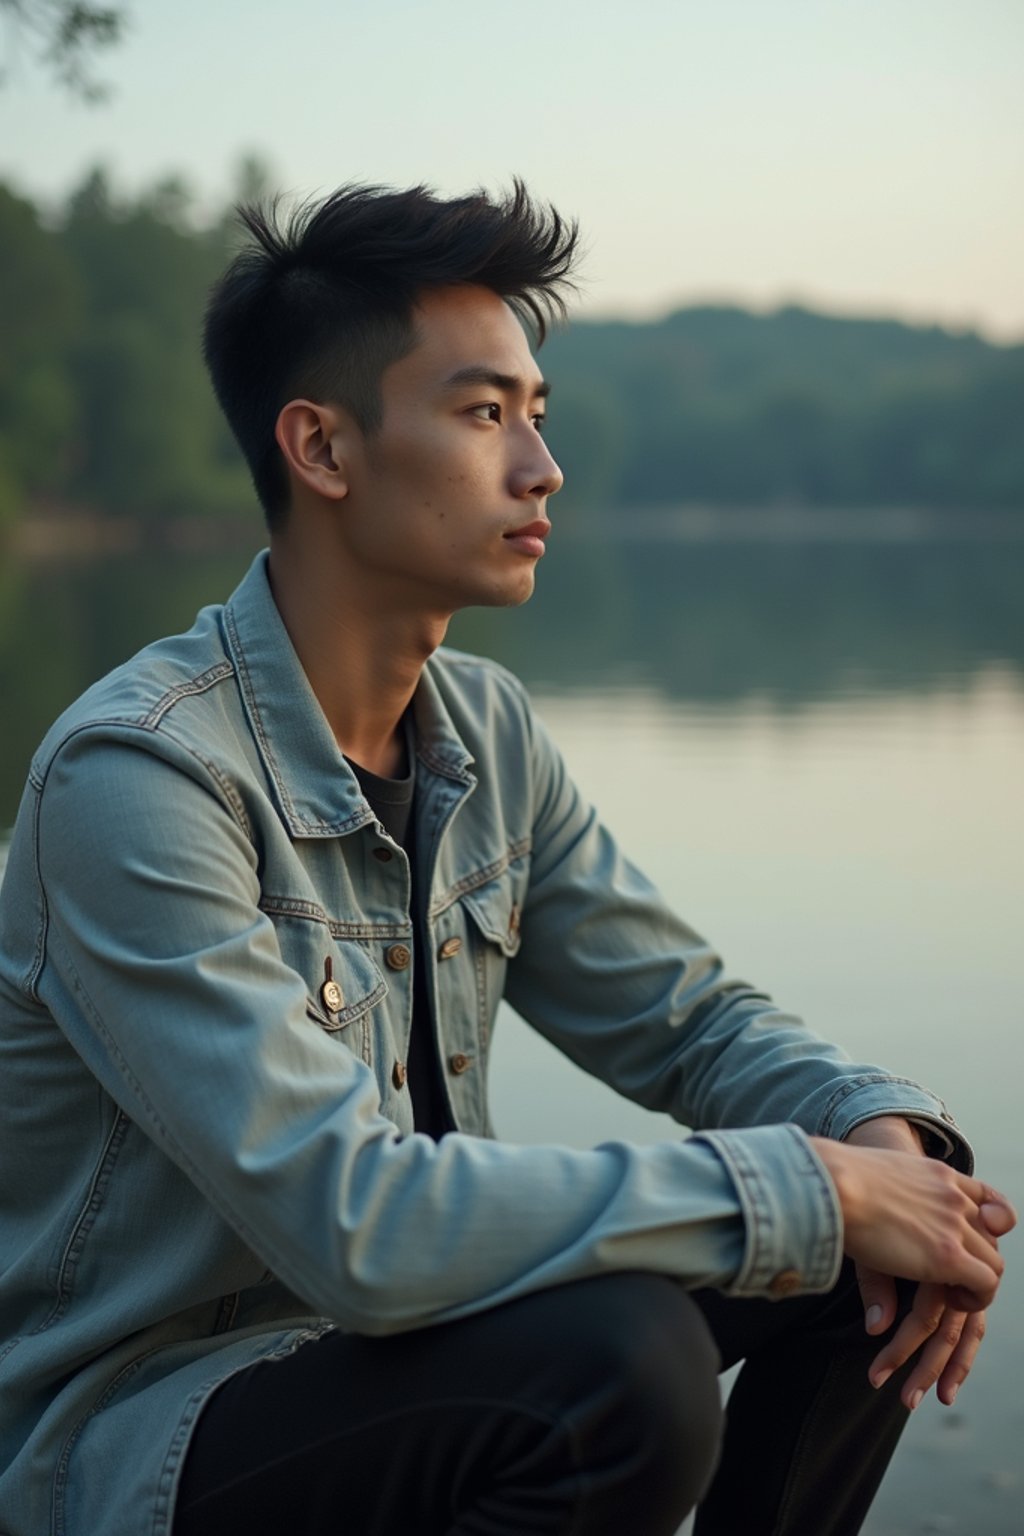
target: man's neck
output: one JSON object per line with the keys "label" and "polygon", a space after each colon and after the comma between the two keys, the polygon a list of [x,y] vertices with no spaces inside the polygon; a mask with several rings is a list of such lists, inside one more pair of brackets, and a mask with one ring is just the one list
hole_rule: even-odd
{"label": "man's neck", "polygon": [[272,540],[269,569],[272,593],[288,634],[342,753],[381,777],[395,777],[401,770],[406,750],[400,721],[415,692],[424,664],[444,638],[447,617],[413,612],[360,584],[358,590],[335,561],[318,559],[314,550]]}

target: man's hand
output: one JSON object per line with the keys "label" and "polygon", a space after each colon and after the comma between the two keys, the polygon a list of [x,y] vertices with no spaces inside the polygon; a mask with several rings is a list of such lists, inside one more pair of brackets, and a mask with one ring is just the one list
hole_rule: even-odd
{"label": "man's hand", "polygon": [[918,1350],[921,1355],[901,1390],[907,1408],[915,1408],[936,1381],[939,1399],[949,1406],[969,1371],[985,1330],[984,1309],[993,1299],[1004,1267],[995,1239],[1012,1229],[1017,1219],[1007,1199],[985,1185],[925,1156],[917,1130],[902,1118],[887,1116],[864,1123],[853,1131],[845,1144],[815,1140],[815,1147],[835,1181],[846,1224],[845,1250],[855,1259],[869,1334],[882,1334],[893,1325],[897,1304],[894,1275],[921,1281],[910,1313],[873,1361],[868,1376],[879,1387]]}

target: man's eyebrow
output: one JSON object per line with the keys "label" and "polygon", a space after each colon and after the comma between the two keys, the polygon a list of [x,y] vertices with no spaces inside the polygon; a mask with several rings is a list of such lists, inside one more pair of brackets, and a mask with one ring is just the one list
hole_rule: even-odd
{"label": "man's eyebrow", "polygon": [[502,373],[485,365],[468,365],[451,374],[444,382],[445,388],[455,388],[467,385],[486,385],[508,393],[524,393],[528,390],[530,398],[545,398],[550,394],[551,386],[547,380],[540,380],[535,387],[529,388],[521,377]]}

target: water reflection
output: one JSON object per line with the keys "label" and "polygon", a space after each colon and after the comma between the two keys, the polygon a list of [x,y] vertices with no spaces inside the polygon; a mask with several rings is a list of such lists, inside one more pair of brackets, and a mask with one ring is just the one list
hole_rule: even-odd
{"label": "water reflection", "polygon": [[528,608],[512,616],[477,610],[461,616],[452,630],[455,642],[499,656],[534,683],[573,688],[612,681],[651,683],[667,697],[719,703],[761,696],[783,709],[855,689],[927,688],[966,676],[995,659],[1024,670],[1024,628],[1020,621],[1024,541],[993,544],[977,541],[902,544],[688,543],[623,538],[612,542],[577,536],[560,548],[554,540],[539,573],[538,593]]}
{"label": "water reflection", "polygon": [[[810,704],[860,693],[960,688],[994,663],[1024,673],[1024,626],[1020,621],[1020,595],[1024,581],[1024,539],[994,543],[972,540],[896,544],[681,542],[577,533],[552,540],[532,603],[517,611],[473,610],[457,617],[450,642],[497,656],[535,688],[563,691],[650,688],[660,697],[717,707],[756,699],[786,718]],[[0,825],[10,823],[31,751],[54,715],[86,685],[150,639],[187,626],[202,603],[221,600],[240,577],[261,537],[254,526],[251,546],[226,555],[132,554],[64,564],[17,562],[8,556],[0,566],[0,687],[6,721],[0,759]]]}

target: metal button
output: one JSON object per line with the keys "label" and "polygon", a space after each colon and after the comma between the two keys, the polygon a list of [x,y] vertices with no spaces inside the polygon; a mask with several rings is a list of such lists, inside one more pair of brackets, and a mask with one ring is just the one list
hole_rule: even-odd
{"label": "metal button", "polygon": [[392,1076],[392,1081],[395,1088],[400,1089],[404,1087],[407,1080],[407,1071],[405,1063],[400,1060],[396,1060],[393,1067]]}
{"label": "metal button", "polygon": [[322,1006],[328,1013],[337,1013],[344,1007],[344,998],[342,988],[333,978],[333,962],[331,956],[326,956],[324,962],[324,980],[321,985],[319,994]]}
{"label": "metal button", "polygon": [[472,1066],[472,1058],[463,1053],[454,1053],[449,1058],[449,1066],[453,1074],[460,1075],[466,1072]]}
{"label": "metal button", "polygon": [[385,846],[378,846],[373,849],[373,855],[379,862],[386,863],[392,860],[393,855],[391,850]]}
{"label": "metal button", "polygon": [[394,943],[385,952],[385,963],[391,969],[397,971],[402,970],[408,967],[412,958],[410,949],[405,943]]}
{"label": "metal button", "polygon": [[438,950],[438,960],[445,960],[451,958],[459,953],[463,946],[463,942],[461,938],[457,936],[453,936],[444,940],[441,944]]}
{"label": "metal button", "polygon": [[338,983],[333,980],[325,980],[320,989],[320,998],[322,1005],[327,1012],[336,1013],[344,1007],[344,998],[342,990]]}
{"label": "metal button", "polygon": [[801,1273],[793,1268],[779,1272],[771,1281],[768,1288],[771,1295],[776,1298],[784,1298],[800,1290],[803,1283]]}

